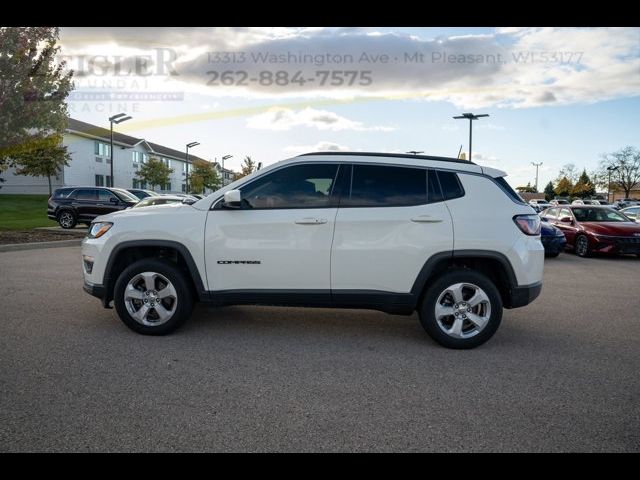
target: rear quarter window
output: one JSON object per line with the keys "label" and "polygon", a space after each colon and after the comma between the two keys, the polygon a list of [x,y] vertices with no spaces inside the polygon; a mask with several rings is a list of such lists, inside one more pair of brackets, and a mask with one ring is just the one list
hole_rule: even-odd
{"label": "rear quarter window", "polygon": [[457,175],[453,172],[437,171],[437,174],[441,188],[441,190],[444,200],[449,200],[457,198],[464,196],[464,190],[459,180]]}
{"label": "rear quarter window", "polygon": [[515,202],[521,204],[527,204],[523,200],[512,188],[503,177],[500,177],[492,179],[499,185],[499,187],[503,190],[505,194]]}

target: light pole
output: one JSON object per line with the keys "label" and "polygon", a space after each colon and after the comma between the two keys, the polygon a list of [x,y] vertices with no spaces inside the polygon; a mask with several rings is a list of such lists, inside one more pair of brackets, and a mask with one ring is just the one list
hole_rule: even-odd
{"label": "light pole", "polygon": [[110,169],[111,187],[115,187],[114,177],[113,160],[113,124],[119,124],[133,118],[123,113],[120,113],[113,116],[109,117],[110,125]]}
{"label": "light pole", "polygon": [[536,162],[531,162],[532,165],[536,167],[536,176],[535,185],[536,193],[538,190],[538,169],[543,163],[544,162],[534,163]]}
{"label": "light pole", "polygon": [[611,204],[610,195],[611,179],[611,175],[613,171],[617,171],[619,168],[619,166],[615,166],[611,165],[612,166],[607,167],[608,175],[608,192],[607,201]]}
{"label": "light pole", "polygon": [[224,164],[225,160],[226,160],[233,157],[233,155],[226,155],[221,158],[222,162],[222,166],[223,186],[225,186],[226,185],[225,170]]}
{"label": "light pole", "polygon": [[200,145],[199,142],[192,142],[187,144],[186,145],[186,151],[185,164],[186,168],[185,181],[185,193],[188,194],[189,192],[189,162],[188,164],[189,158],[189,148],[196,147],[194,146]]}
{"label": "light pole", "polygon": [[489,114],[482,114],[476,115],[472,113],[464,113],[460,116],[453,116],[454,119],[469,119],[469,156],[468,160],[472,162],[472,121],[478,119],[482,117],[489,117]]}

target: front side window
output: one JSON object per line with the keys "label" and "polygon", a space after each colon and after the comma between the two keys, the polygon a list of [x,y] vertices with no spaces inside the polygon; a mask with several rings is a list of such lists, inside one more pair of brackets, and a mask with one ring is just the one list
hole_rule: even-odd
{"label": "front side window", "polygon": [[559,220],[561,220],[564,218],[571,218],[572,216],[570,210],[567,208],[561,208],[558,217]]}
{"label": "front side window", "polygon": [[417,205],[427,203],[427,185],[426,170],[413,168],[376,165],[354,165],[352,171],[351,188],[349,194],[341,200],[341,206],[360,207],[377,207]]}
{"label": "front side window", "polygon": [[107,190],[99,190],[98,193],[98,200],[102,202],[110,202],[112,198],[116,198],[112,193]]}
{"label": "front side window", "polygon": [[306,165],[296,165],[280,169],[254,181],[240,189],[242,194],[244,208],[266,209],[277,208],[319,208],[332,206],[331,197],[338,169],[338,164],[308,164]]}

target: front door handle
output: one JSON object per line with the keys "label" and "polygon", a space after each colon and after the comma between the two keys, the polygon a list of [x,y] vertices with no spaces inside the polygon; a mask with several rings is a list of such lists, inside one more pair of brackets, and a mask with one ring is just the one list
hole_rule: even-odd
{"label": "front door handle", "polygon": [[413,222],[420,223],[439,223],[443,221],[441,218],[433,217],[429,215],[422,215],[415,217],[411,218],[412,223]]}
{"label": "front door handle", "polygon": [[304,217],[306,218],[299,219],[295,221],[296,224],[305,225],[315,225],[324,224],[329,220],[322,218],[308,217]]}

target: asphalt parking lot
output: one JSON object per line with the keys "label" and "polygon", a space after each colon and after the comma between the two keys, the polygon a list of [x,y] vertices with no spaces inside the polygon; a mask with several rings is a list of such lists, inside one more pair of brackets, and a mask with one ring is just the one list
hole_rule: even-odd
{"label": "asphalt parking lot", "polygon": [[79,247],[0,253],[0,366],[0,451],[541,451],[640,451],[640,258],[581,259],[567,253],[546,262],[542,297],[526,308],[506,311],[499,332],[486,345],[471,351],[451,351],[438,346],[422,331],[416,317],[393,316],[371,311],[251,307],[197,307],[191,321],[180,331],[168,337],[144,337],[129,331],[111,311],[82,291]]}

